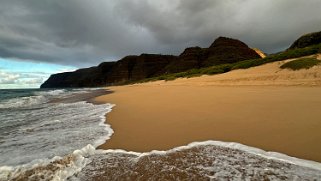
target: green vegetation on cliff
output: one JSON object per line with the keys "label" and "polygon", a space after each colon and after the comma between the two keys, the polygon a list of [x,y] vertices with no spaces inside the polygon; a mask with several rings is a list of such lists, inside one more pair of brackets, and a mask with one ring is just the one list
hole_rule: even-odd
{"label": "green vegetation on cliff", "polygon": [[[204,75],[209,75],[225,73],[236,69],[246,69],[252,67],[259,66],[264,64],[273,62],[280,61],[293,58],[297,58],[314,54],[321,53],[321,44],[317,44],[319,45],[315,45],[303,48],[291,49],[288,50],[277,54],[270,55],[262,59],[261,58],[257,59],[251,59],[229,64],[225,64],[197,69],[193,69],[183,72],[171,74],[165,74],[160,76],[147,79],[138,82],[144,82],[160,80],[173,80],[177,78],[186,78],[199,76]],[[311,65],[312,62],[317,62],[309,60],[307,61],[302,62],[302,64],[306,64],[305,66]],[[304,65],[300,65],[303,67],[304,69]]]}
{"label": "green vegetation on cliff", "polygon": [[316,32],[307,34],[302,36],[298,39],[291,45],[289,49],[303,48],[306,47],[318,44],[321,42],[321,30],[320,32]]}

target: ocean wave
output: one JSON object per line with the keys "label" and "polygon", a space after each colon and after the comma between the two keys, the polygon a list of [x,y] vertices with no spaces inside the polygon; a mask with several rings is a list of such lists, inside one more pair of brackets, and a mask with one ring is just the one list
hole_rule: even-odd
{"label": "ocean wave", "polygon": [[65,93],[68,91],[65,89],[59,89],[55,90],[41,91],[37,91],[33,93],[37,95],[42,95],[46,96],[48,95],[53,96],[57,96]]}
{"label": "ocean wave", "polygon": [[[17,97],[12,96],[10,99],[3,100],[0,104],[0,108],[5,108],[0,111],[0,118],[1,122],[0,129],[0,180],[19,180],[21,177],[23,180],[40,177],[44,180],[63,180],[77,172],[85,165],[85,156],[92,152],[97,147],[106,141],[114,133],[109,124],[105,124],[105,115],[112,110],[113,104],[102,104],[96,105],[85,101],[66,103],[49,103],[47,100],[77,95],[76,94],[89,93],[92,89],[67,90],[63,89],[61,90],[26,90],[23,96]],[[22,176],[30,174],[30,170],[37,170],[37,174],[33,174],[27,177]]]}
{"label": "ocean wave", "polygon": [[33,106],[35,106],[46,103],[53,99],[64,99],[73,96],[88,93],[97,90],[101,90],[101,88],[85,88],[83,89],[74,89],[66,90],[68,89],[47,90],[37,90],[31,91],[32,93],[31,95],[23,96],[19,96],[8,99],[3,100],[0,100],[0,109],[17,108],[29,108]]}
{"label": "ocean wave", "polygon": [[49,99],[44,96],[41,95],[37,96],[31,96],[25,97],[13,98],[8,100],[2,101],[0,103],[0,108],[4,109],[7,108],[19,108],[30,107],[36,105],[43,104],[41,103],[46,103],[48,100]]}
{"label": "ocean wave", "polygon": [[1,137],[3,141],[0,145],[0,166],[15,166],[31,162],[31,161],[46,158],[57,156],[62,156],[71,153],[73,150],[81,148],[88,144],[91,144],[96,147],[106,141],[113,133],[113,131],[109,125],[105,124],[105,114],[111,111],[113,104],[104,104],[96,105],[82,101],[83,102],[69,103],[60,103],[48,105],[39,109],[29,110],[19,110],[19,114],[11,111],[8,111],[0,116],[0,119],[5,119],[9,121],[3,121]]}
{"label": "ocean wave", "polygon": [[50,98],[64,94],[66,95],[66,90],[62,89],[61,90],[57,90],[41,91],[33,91],[32,95],[19,97],[12,98],[7,100],[3,101],[0,102],[0,108],[4,109],[7,108],[25,108],[41,104],[48,102]]}

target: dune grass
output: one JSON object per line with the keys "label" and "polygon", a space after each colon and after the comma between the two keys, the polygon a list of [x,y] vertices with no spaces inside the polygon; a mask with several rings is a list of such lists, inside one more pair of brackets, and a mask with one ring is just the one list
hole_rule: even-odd
{"label": "dune grass", "polygon": [[280,68],[285,69],[297,70],[304,69],[308,69],[312,67],[321,63],[321,61],[315,58],[299,58],[301,59],[297,59],[286,63],[281,66],[280,67]]}

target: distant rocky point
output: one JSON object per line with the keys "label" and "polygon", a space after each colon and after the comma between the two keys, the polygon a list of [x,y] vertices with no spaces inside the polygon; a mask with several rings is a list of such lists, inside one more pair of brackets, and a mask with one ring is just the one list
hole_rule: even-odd
{"label": "distant rocky point", "polygon": [[80,69],[73,72],[69,72],[54,74],[40,86],[42,88],[58,88],[81,87],[94,87],[115,85],[124,84],[169,73],[175,73],[197,68],[199,68],[228,63],[233,63],[249,59],[253,59],[262,57],[258,53],[250,48],[244,43],[238,40],[224,37],[218,37],[209,48],[191,47],[185,49],[183,53],[178,56],[153,54],[144,54],[137,56],[127,56],[116,62],[105,62],[95,67]]}

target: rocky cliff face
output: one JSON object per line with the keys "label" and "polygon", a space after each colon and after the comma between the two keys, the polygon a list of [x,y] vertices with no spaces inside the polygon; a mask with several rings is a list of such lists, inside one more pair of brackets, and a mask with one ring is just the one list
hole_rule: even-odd
{"label": "rocky cliff face", "polygon": [[309,46],[319,44],[321,43],[321,31],[319,32],[318,32],[307,34],[302,36],[291,45],[289,49],[303,48]]}
{"label": "rocky cliff face", "polygon": [[130,82],[152,77],[167,73],[173,73],[180,72],[195,68],[198,68],[227,63],[232,63],[248,59],[261,58],[255,51],[251,49],[244,43],[238,40],[222,37],[220,37],[208,48],[193,47],[185,49],[181,55],[177,56],[165,55],[147,54],[143,54],[139,56],[128,56],[116,62],[106,62],[102,63],[98,66],[84,69],[80,69],[74,72],[68,72],[51,75],[49,79],[41,85],[41,88],[51,88],[74,87],[94,87],[128,83]]}
{"label": "rocky cliff face", "polygon": [[250,48],[244,43],[238,40],[224,37],[218,37],[208,49],[208,54],[207,58],[203,63],[202,61],[202,66],[207,66],[223,64],[230,63],[234,63],[236,62],[245,60],[250,59],[260,58],[260,57],[255,51]]}
{"label": "rocky cliff face", "polygon": [[105,85],[116,84],[122,84],[131,81],[135,81],[160,75],[160,71],[167,65],[171,62],[175,61],[177,58],[176,56],[166,55],[147,54],[143,54],[139,56],[128,56],[118,61],[115,65],[112,70],[108,75],[106,79],[108,83]]}
{"label": "rocky cliff face", "polygon": [[199,68],[228,63],[232,63],[244,60],[250,59],[261,58],[255,51],[251,49],[244,43],[238,40],[224,37],[218,37],[212,44],[209,48],[192,47],[185,49],[183,53],[179,56],[177,60],[168,65],[164,71],[168,73],[174,73],[184,71],[195,68]]}
{"label": "rocky cliff face", "polygon": [[205,59],[207,55],[206,54],[207,52],[205,48],[195,47],[189,47],[191,48],[186,48],[183,53],[178,56],[177,59],[166,66],[162,73],[175,73],[184,71],[195,68],[201,68],[201,62]]}
{"label": "rocky cliff face", "polygon": [[44,82],[41,86],[41,88],[58,88],[79,87],[95,87],[108,84],[107,79],[108,78],[110,73],[113,69],[116,64],[116,62],[105,62],[98,65],[100,66],[81,69],[77,70],[73,72],[69,72],[54,74],[50,76],[48,80]]}
{"label": "rocky cliff face", "polygon": [[176,60],[178,58],[176,56],[166,55],[144,54],[138,56],[128,56],[116,62],[105,62],[96,67],[94,67],[76,70],[75,72],[70,72],[55,74],[50,76],[50,78],[41,85],[41,88],[47,88],[88,87],[97,87],[101,86],[110,85],[123,84],[131,81],[135,81],[151,77],[160,75],[165,66],[171,62]]}

